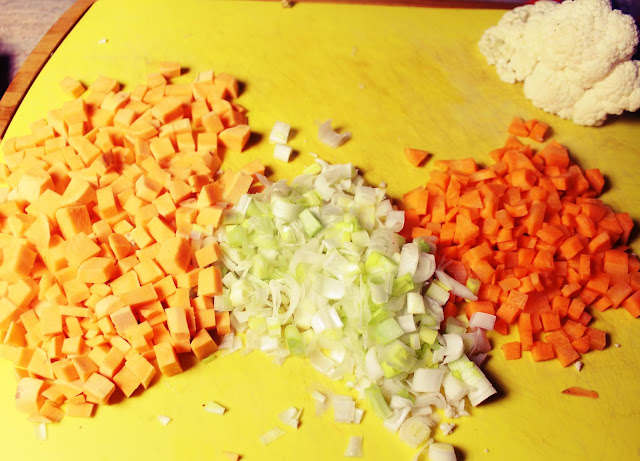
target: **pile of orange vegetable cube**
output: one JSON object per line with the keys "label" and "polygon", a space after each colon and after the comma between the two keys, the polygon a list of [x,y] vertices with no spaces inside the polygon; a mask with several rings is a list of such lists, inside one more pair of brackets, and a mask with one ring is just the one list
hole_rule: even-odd
{"label": "pile of orange vegetable cube", "polygon": [[224,151],[241,152],[251,134],[244,108],[233,101],[238,95],[238,82],[228,73],[201,72],[193,83],[171,83],[170,79],[181,74],[179,63],[163,63],[159,72],[149,75],[147,83],[135,86],[130,93],[121,91],[118,81],[101,76],[86,89],[80,81],[65,77],[61,85],[74,98],[32,125],[31,134],[3,140],[4,164],[0,165],[0,175],[9,187],[0,190],[0,356],[13,361],[18,376],[17,407],[38,422],[58,421],[65,415],[92,416],[96,404],[106,404],[116,390],[128,396],[151,385],[158,370],[169,376],[182,371],[178,353],[192,353],[201,360],[215,352],[222,337],[230,331],[229,313],[213,310],[213,297],[222,293],[221,270],[213,265],[221,254],[216,244],[192,246],[193,240],[211,235],[219,223],[225,206],[233,205],[242,194],[254,190],[255,173],[264,173],[264,168],[254,161],[237,172],[229,170],[217,175]]}
{"label": "pile of orange vegetable cube", "polygon": [[598,198],[604,186],[604,179],[598,169],[584,171],[570,160],[567,148],[552,139],[537,151],[519,139],[524,137],[543,142],[549,126],[535,120],[524,121],[516,116],[509,126],[509,137],[505,145],[489,153],[496,163],[488,167],[479,167],[473,158],[437,161],[427,184],[404,194],[405,226],[403,233],[407,238],[426,236],[437,240],[440,261],[462,283],[474,277],[481,282],[477,301],[466,302],[453,296],[445,309],[445,316],[457,316],[460,304],[469,318],[477,311],[496,316],[495,330],[504,335],[508,334],[510,325],[518,327],[519,339],[502,345],[506,359],[519,359],[524,351],[529,351],[534,362],[556,358],[564,367],[575,362],[588,350],[602,350],[606,345],[606,332],[590,326],[593,316],[587,311],[589,306],[601,312],[622,306],[635,318],[640,316],[640,260],[628,251],[627,243],[634,224],[628,213],[616,213]]}

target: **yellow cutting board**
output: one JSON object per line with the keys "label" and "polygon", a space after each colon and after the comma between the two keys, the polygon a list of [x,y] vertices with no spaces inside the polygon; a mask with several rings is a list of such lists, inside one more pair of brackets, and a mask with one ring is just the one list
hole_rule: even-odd
{"label": "yellow cutting board", "polygon": [[[603,200],[639,219],[640,192],[636,184],[640,163],[638,114],[616,117],[600,129],[580,127],[536,109],[523,97],[521,85],[503,84],[478,51],[477,42],[484,30],[497,22],[504,11],[436,9],[299,3],[286,10],[278,2],[210,1],[99,0],[75,27],[48,62],[26,96],[8,130],[7,138],[28,133],[28,125],[67,100],[57,83],[68,74],[88,83],[101,74],[119,79],[127,89],[144,80],[164,60],[179,60],[189,71],[177,81],[191,81],[200,70],[212,69],[234,73],[244,84],[239,102],[248,108],[250,124],[260,139],[247,152],[226,157],[224,166],[237,167],[256,157],[269,164],[273,178],[292,178],[313,161],[312,152],[331,162],[353,162],[373,185],[385,182],[392,197],[426,182],[431,165],[413,169],[401,154],[405,145],[430,150],[436,159],[474,157],[481,163],[491,163],[487,153],[504,142],[510,117],[537,118],[552,125],[554,137],[569,147],[572,157],[584,168],[600,167],[610,183]],[[305,360],[293,359],[278,367],[260,353],[235,353],[189,367],[182,375],[159,379],[147,392],[100,408],[92,420],[66,418],[59,424],[48,425],[48,440],[36,441],[33,425],[14,409],[15,380],[9,363],[0,361],[0,458],[4,460],[224,460],[223,450],[241,453],[247,461],[306,459],[310,461],[341,460],[350,435],[364,435],[364,460],[411,460],[415,451],[407,447],[368,410],[361,425],[334,424],[331,411],[317,416],[309,391],[348,393],[349,389],[316,373]],[[640,460],[640,383],[639,322],[622,309],[597,315],[592,325],[610,332],[607,350],[586,354],[583,371],[562,367],[555,361],[533,364],[526,353],[522,360],[505,363],[498,346],[505,339],[491,336],[496,347],[484,368],[500,395],[470,411],[472,416],[459,419],[449,437],[434,429],[435,439],[456,445],[459,460]],[[273,159],[268,133],[277,119],[291,124],[296,132],[290,143],[298,153],[288,165]],[[277,414],[291,405],[303,409],[300,429],[286,428],[286,435],[265,448],[258,436],[280,425]],[[328,119],[353,133],[353,139],[336,150],[318,143],[316,123]],[[565,396],[560,391],[573,385],[598,390],[599,400]],[[201,405],[214,400],[229,409],[223,416],[207,414]],[[173,418],[166,427],[155,419],[160,414]]]}

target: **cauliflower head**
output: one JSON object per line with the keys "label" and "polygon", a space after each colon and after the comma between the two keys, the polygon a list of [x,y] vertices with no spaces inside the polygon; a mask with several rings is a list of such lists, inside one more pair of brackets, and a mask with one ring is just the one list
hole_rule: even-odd
{"label": "cauliflower head", "polygon": [[572,119],[577,125],[598,126],[604,123],[608,114],[620,114],[624,111],[636,111],[640,106],[640,85],[639,62],[630,60],[638,44],[638,30],[632,17],[612,8],[609,0],[568,0],[561,3],[543,0],[533,4],[521,6],[505,13],[496,25],[486,30],[479,42],[479,49],[490,65],[495,65],[499,78],[508,83],[524,82],[524,94],[537,107],[566,119]]}

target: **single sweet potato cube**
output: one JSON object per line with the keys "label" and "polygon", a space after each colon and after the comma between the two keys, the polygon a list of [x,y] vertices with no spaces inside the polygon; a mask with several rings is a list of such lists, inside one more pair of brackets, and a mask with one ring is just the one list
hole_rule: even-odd
{"label": "single sweet potato cube", "polygon": [[191,348],[193,352],[199,360],[203,360],[205,358],[209,356],[217,351],[218,347],[211,337],[209,333],[204,329],[200,329],[191,342]]}
{"label": "single sweet potato cube", "polygon": [[154,349],[158,366],[162,373],[168,376],[172,376],[183,371],[174,349],[169,342],[164,342],[154,345]]}
{"label": "single sweet potato cube", "polygon": [[45,384],[44,380],[28,377],[22,377],[18,383],[15,398],[16,406],[17,410],[31,415],[33,414],[37,414],[44,403],[45,399],[42,395]]}
{"label": "single sweet potato cube", "polygon": [[99,373],[93,373],[84,384],[84,391],[87,396],[94,399],[101,404],[107,404],[109,399],[115,390],[115,386],[113,382]]}

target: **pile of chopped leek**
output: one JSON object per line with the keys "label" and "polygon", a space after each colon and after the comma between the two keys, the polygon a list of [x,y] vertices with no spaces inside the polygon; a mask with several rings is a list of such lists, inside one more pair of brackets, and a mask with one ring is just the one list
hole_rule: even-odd
{"label": "pile of chopped leek", "polygon": [[424,238],[407,243],[398,233],[404,225],[404,214],[392,206],[383,189],[367,186],[352,164],[331,165],[319,160],[288,184],[284,181],[272,182],[260,176],[265,186],[263,193],[243,196],[226,214],[215,236],[222,250],[223,294],[215,298],[215,309],[230,312],[233,326],[237,333],[245,333],[245,351],[261,350],[280,363],[291,355],[308,357],[314,368],[332,378],[345,380],[357,389],[388,428],[410,445],[416,447],[426,443],[437,420],[433,415],[434,407],[443,409],[448,417],[466,416],[465,397],[475,406],[496,392],[476,363],[467,355],[478,347],[473,339],[483,335],[468,332],[468,325],[454,318],[444,323],[443,307],[453,294],[468,299],[476,299],[473,291],[435,267],[435,245]]}

